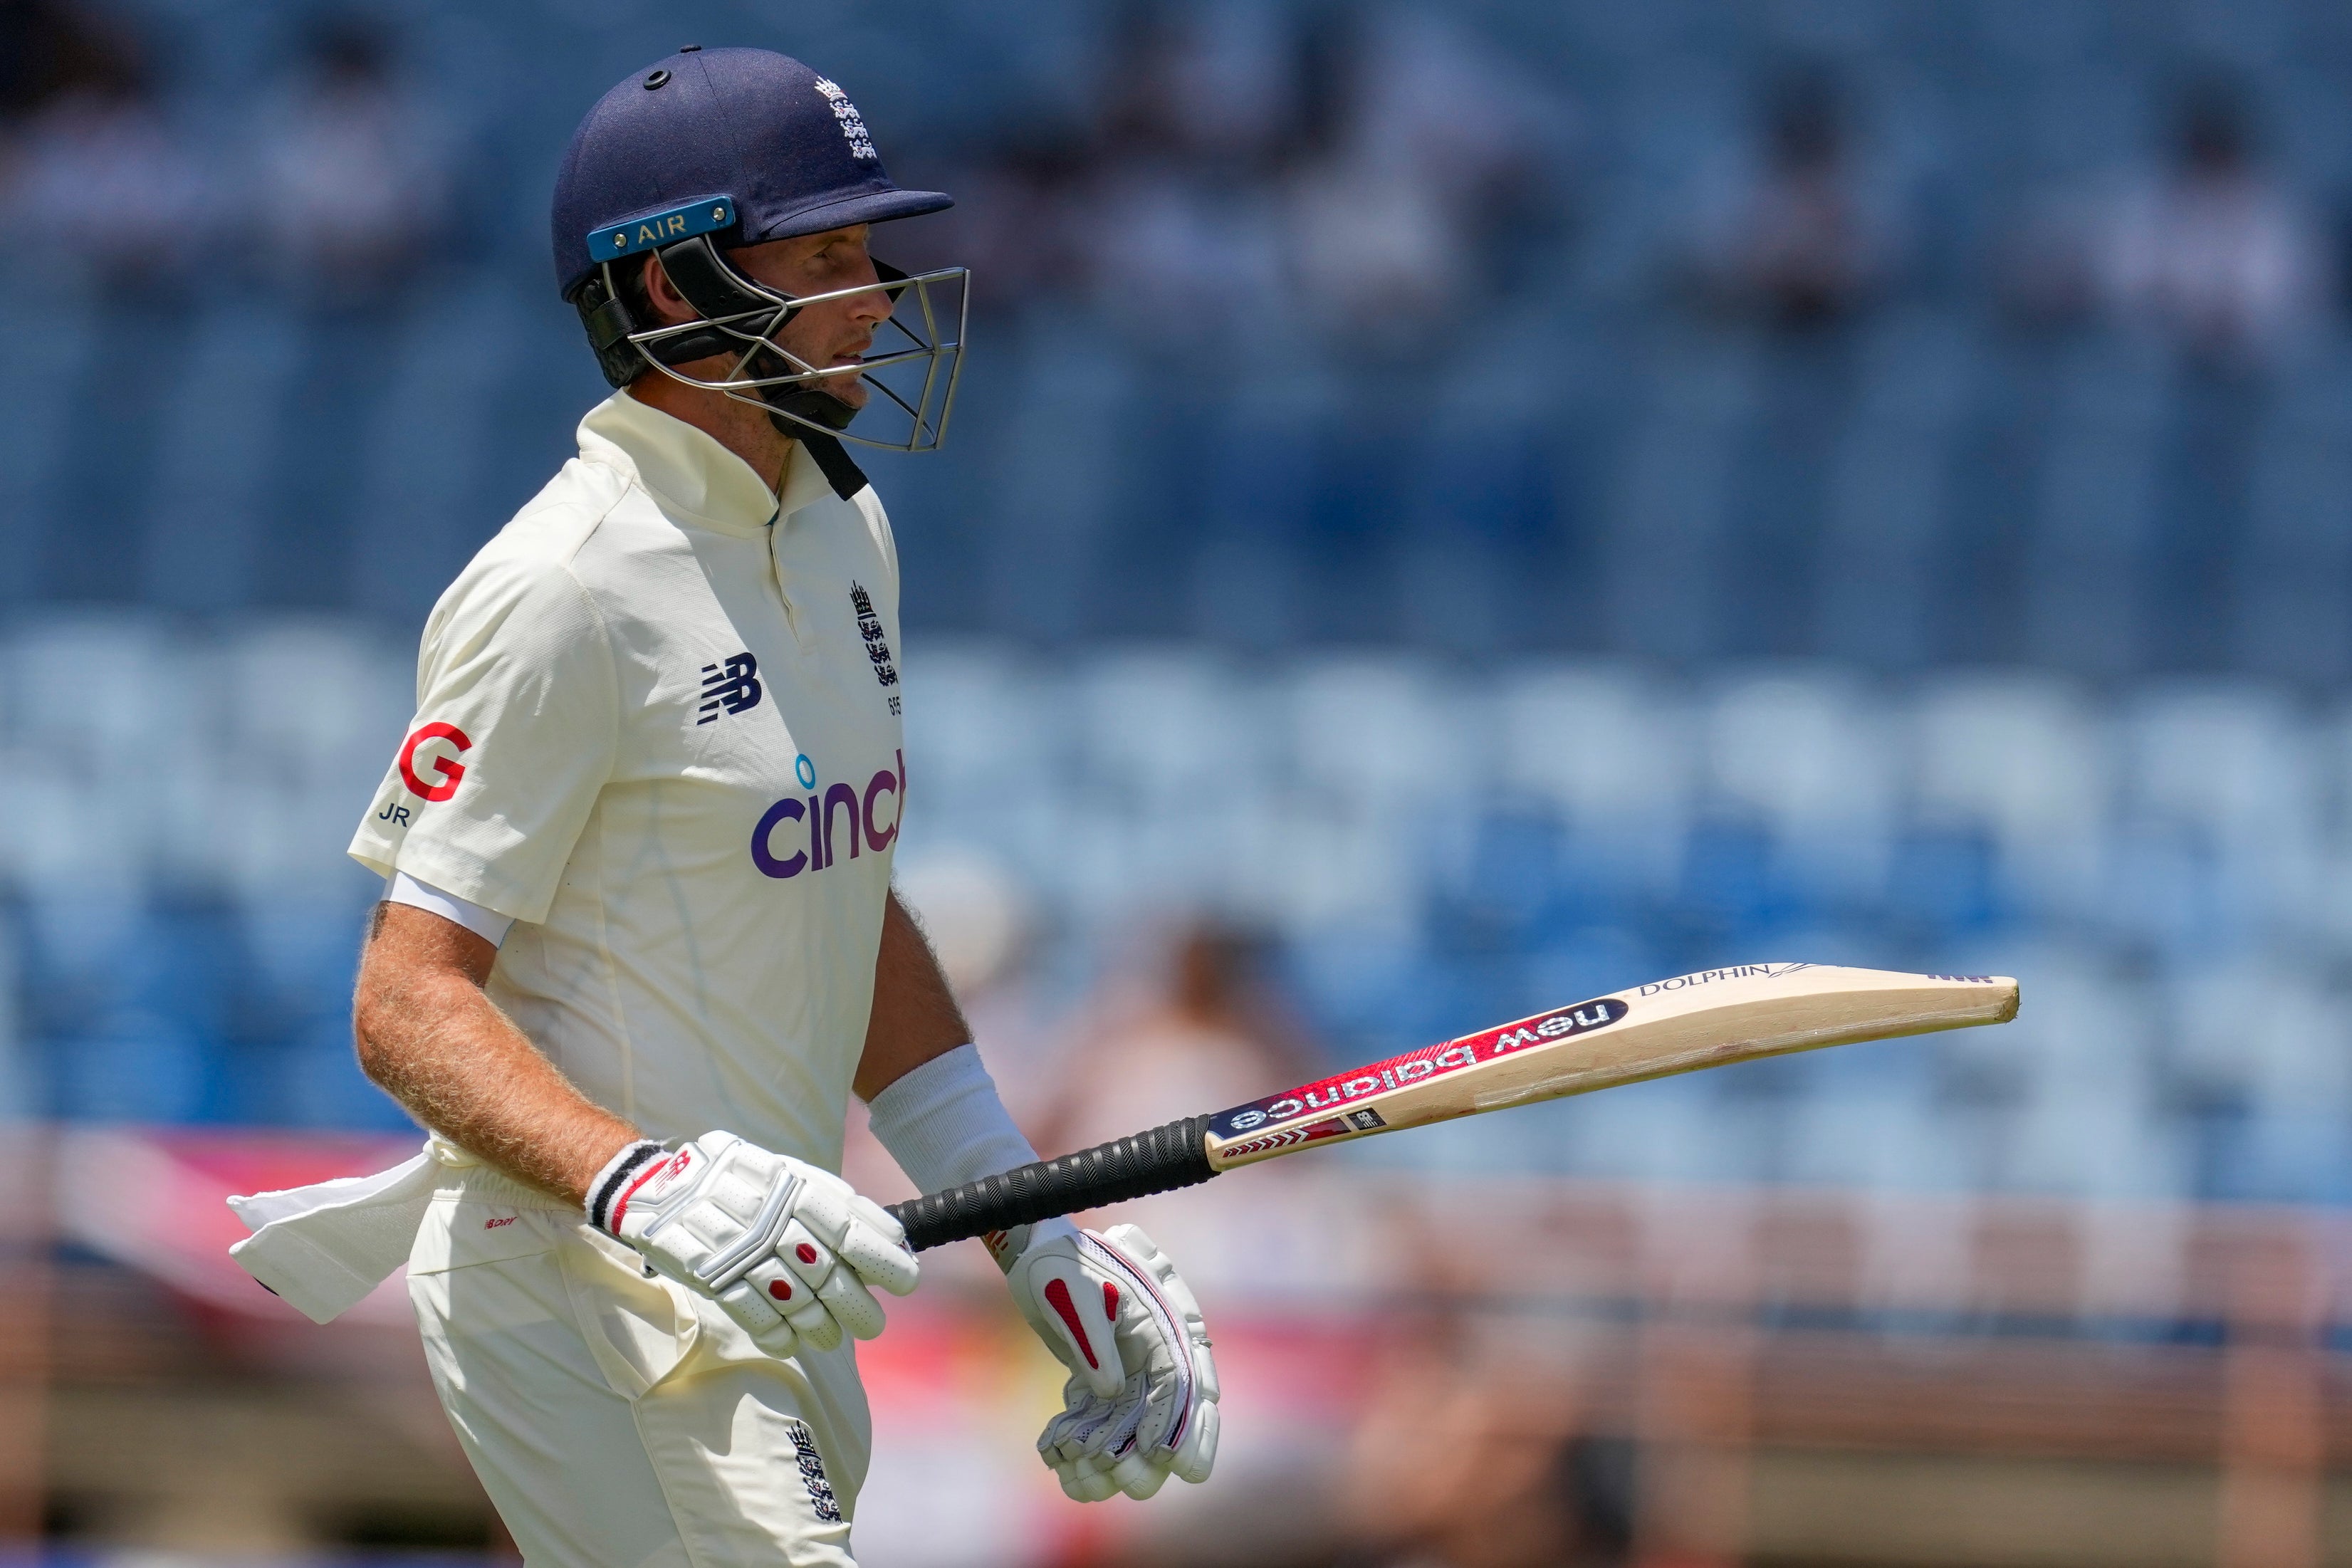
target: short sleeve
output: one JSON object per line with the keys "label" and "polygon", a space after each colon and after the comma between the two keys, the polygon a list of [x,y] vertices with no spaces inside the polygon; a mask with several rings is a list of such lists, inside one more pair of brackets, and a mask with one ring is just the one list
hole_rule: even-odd
{"label": "short sleeve", "polygon": [[349,849],[351,856],[383,876],[400,871],[464,900],[528,922],[544,921],[579,835],[613,769],[619,723],[617,679],[604,625],[588,593],[567,568],[556,561],[478,558],[448,591],[428,624],[419,660],[417,710]]}

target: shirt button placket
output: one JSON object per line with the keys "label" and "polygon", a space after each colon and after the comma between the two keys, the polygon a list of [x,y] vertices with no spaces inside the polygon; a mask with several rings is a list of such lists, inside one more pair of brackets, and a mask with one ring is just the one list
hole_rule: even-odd
{"label": "shirt button placket", "polygon": [[769,556],[771,584],[788,630],[796,647],[802,642],[800,626],[794,605],[787,585],[787,574],[781,557],[780,544],[783,523],[781,518],[771,522],[769,532]]}

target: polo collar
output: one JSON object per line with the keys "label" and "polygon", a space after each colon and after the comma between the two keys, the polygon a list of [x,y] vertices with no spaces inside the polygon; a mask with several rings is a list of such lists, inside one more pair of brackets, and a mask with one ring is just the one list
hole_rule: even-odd
{"label": "polo collar", "polygon": [[[759,535],[779,513],[778,499],[751,466],[706,432],[634,398],[625,391],[618,391],[584,416],[578,431],[582,457],[630,471],[667,514],[719,531],[748,537]],[[796,450],[786,473],[784,514],[814,498],[794,499],[801,469],[815,470]]]}
{"label": "polo collar", "polygon": [[787,518],[813,502],[834,496],[836,490],[818,461],[803,443],[796,440],[791,446],[776,514]]}

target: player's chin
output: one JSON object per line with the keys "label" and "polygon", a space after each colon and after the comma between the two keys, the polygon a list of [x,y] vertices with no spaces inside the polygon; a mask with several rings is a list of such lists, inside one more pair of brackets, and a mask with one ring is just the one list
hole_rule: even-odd
{"label": "player's chin", "polygon": [[850,408],[862,410],[871,398],[871,390],[859,373],[828,379],[823,385],[826,393]]}

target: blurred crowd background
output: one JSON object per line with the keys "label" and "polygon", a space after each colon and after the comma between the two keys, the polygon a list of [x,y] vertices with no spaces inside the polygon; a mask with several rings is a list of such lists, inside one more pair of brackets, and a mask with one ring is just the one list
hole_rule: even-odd
{"label": "blurred crowd background", "polygon": [[[554,161],[596,93],[681,42],[783,48],[845,85],[898,177],[961,203],[876,236],[889,260],[973,268],[971,348],[945,452],[870,463],[901,545],[910,777],[901,879],[969,999],[982,1045],[1041,1148],[1066,1149],[1543,1007],[1701,966],[1783,959],[2021,976],[2027,1007],[2012,1028],[1769,1063],[1370,1143],[1328,1170],[1138,1205],[1240,1332],[1235,1459],[1176,1527],[1071,1522],[986,1414],[1007,1356],[983,1308],[919,1320],[884,1351],[873,1563],[1227,1559],[1244,1532],[1299,1563],[2210,1562],[2300,1567],[2352,1554],[2352,1500],[2334,1495],[2342,1217],[2352,1163],[2352,12],[2315,0],[1654,0],[1649,5],[1081,4],[838,5],[0,0],[0,1109],[83,1150],[130,1138],[178,1194],[268,1157],[331,1174],[408,1125],[351,1063],[346,994],[372,882],[340,853],[410,713],[415,637],[438,589],[561,460],[603,384],[551,280],[544,218]],[[101,1483],[135,1389],[326,1387],[326,1358],[190,1253],[161,1308],[128,1282],[174,1234],[120,1192],[64,1226],[45,1309],[149,1349],[28,1361],[55,1435],[39,1518],[58,1536],[168,1545],[390,1542],[441,1492],[376,1499],[378,1526],[236,1525],[217,1501],[141,1511]],[[1454,1261],[1423,1279],[1354,1195],[1440,1190],[1601,1262],[1516,1293],[1465,1262],[1479,1225],[1412,1229]],[[1999,1374],[2079,1420],[1918,1435],[2000,1376],[1917,1384],[1905,1333],[1932,1360],[2031,1348]],[[1871,1346],[1784,1375],[1885,1420],[1773,1433],[1765,1395],[1790,1325]],[[1789,1455],[1968,1454],[1851,1493]],[[465,1490],[425,1410],[398,1461]],[[1823,1247],[1851,1261],[1790,1295],[1771,1270]],[[2084,1394],[2069,1345],[2141,1392]]]}

